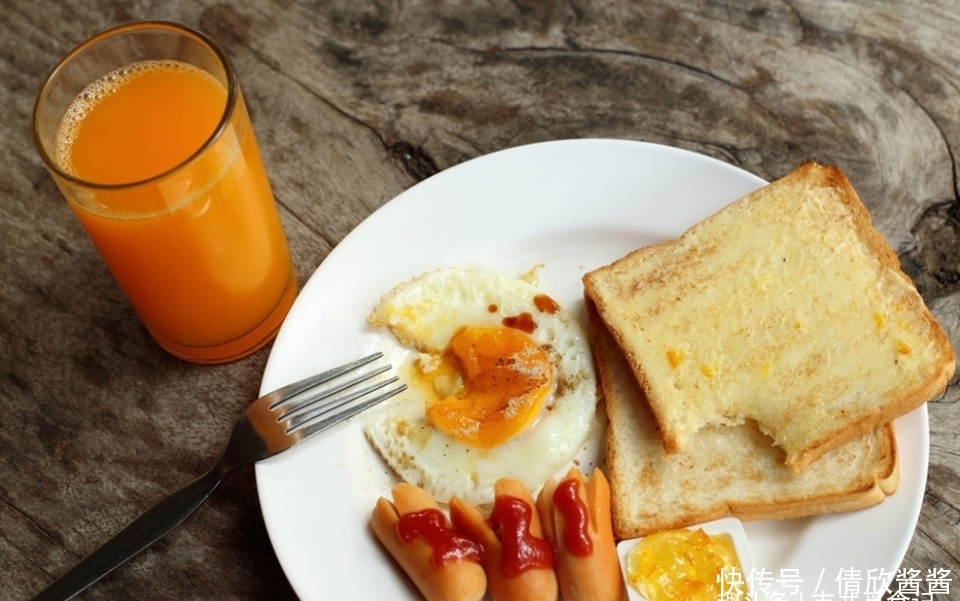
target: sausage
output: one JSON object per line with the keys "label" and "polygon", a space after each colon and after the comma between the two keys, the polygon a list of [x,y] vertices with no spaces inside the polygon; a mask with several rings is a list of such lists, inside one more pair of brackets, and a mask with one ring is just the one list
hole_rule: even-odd
{"label": "sausage", "polygon": [[[488,521],[480,509],[458,498],[453,498],[450,503],[450,515],[454,526],[483,545],[489,590],[493,601],[556,601],[558,597],[558,587],[555,573],[553,550],[548,541],[544,538],[539,516],[533,498],[524,484],[512,479],[502,478],[495,483],[494,508]],[[506,521],[502,521],[498,508],[511,508],[523,513],[525,519],[519,521],[521,529],[511,529]],[[531,563],[525,563],[519,555],[532,558]],[[516,553],[521,547],[530,553]]]}
{"label": "sausage", "polygon": [[[487,582],[482,563],[482,550],[478,543],[453,530],[431,495],[419,487],[406,483],[395,485],[392,491],[393,503],[381,496],[374,507],[370,521],[371,527],[376,537],[409,577],[427,601],[480,601],[485,595]],[[423,535],[424,528],[430,531]]]}
{"label": "sausage", "polygon": [[596,469],[588,480],[577,469],[573,467],[561,481],[551,479],[542,488],[537,499],[537,506],[546,536],[553,545],[556,553],[556,573],[563,601],[621,601],[623,594],[623,585],[611,522],[609,485],[601,470]]}

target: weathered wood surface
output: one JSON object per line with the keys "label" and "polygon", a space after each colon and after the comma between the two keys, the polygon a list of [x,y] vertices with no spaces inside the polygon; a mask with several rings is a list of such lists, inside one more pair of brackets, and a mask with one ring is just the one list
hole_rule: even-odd
{"label": "weathered wood surface", "polygon": [[[525,143],[559,138],[612,137],[664,143],[714,156],[771,180],[808,158],[838,165],[846,171],[956,345],[960,338],[960,260],[956,157],[960,142],[960,3],[949,1],[777,2],[773,0],[592,1],[372,2],[297,0],[253,0],[249,2],[76,0],[53,3],[7,0],[0,14],[0,472],[0,599],[25,599],[166,493],[207,468],[243,404],[255,396],[269,349],[234,364],[204,368],[177,361],[153,345],[65,205],[33,149],[29,127],[32,104],[44,74],[75,44],[109,26],[132,20],[167,19],[201,27],[223,44],[237,66],[303,282],[334,246],[375,208],[421,179],[474,156]],[[232,477],[193,518],[163,541],[85,594],[85,599],[295,599],[271,550],[261,518],[251,469]],[[954,386],[931,404],[930,478],[918,528],[903,567],[951,569],[951,592],[935,599],[960,599],[960,390]]]}

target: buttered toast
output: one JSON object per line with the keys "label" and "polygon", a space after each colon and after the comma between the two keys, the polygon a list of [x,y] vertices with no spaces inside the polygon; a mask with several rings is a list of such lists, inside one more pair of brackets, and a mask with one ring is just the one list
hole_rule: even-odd
{"label": "buttered toast", "polygon": [[583,276],[585,291],[622,353],[649,404],[668,452],[687,451],[703,429],[724,425],[754,424],[782,450],[784,464],[798,472],[827,452],[868,433],[942,392],[955,369],[954,350],[881,234],[872,227],[870,215],[840,170],[808,162],[784,177],[744,197],[690,228],[678,239],[637,250]]}
{"label": "buttered toast", "polygon": [[657,426],[630,367],[588,300],[591,342],[608,417],[605,463],[611,490],[611,513],[614,532],[618,540],[731,516],[746,520],[789,518],[858,509],[880,503],[899,486],[898,453],[892,424],[888,424],[830,451],[799,474],[792,471],[783,464],[783,451],[770,445],[770,440],[749,422],[738,426],[705,426],[680,452],[665,453]]}

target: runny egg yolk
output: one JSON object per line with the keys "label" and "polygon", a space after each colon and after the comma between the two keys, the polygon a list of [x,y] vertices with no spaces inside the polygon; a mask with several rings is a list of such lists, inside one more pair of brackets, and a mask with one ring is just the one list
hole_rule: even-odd
{"label": "runny egg yolk", "polygon": [[511,328],[487,327],[469,327],[459,331],[439,358],[439,362],[421,373],[440,398],[426,408],[427,420],[439,431],[467,445],[486,449],[496,447],[519,433],[535,419],[554,386],[555,369],[547,351],[525,333]]}

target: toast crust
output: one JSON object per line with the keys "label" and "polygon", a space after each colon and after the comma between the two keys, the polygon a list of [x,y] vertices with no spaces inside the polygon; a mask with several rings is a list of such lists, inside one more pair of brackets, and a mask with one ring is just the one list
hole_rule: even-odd
{"label": "toast crust", "polygon": [[771,440],[750,423],[734,426],[709,426],[700,431],[683,452],[665,453],[656,423],[643,394],[614,338],[602,323],[591,300],[586,299],[589,333],[607,414],[605,463],[611,490],[611,511],[614,533],[619,540],[732,516],[744,520],[784,519],[860,509],[880,503],[899,488],[899,461],[893,424],[887,424],[824,455],[802,473],[795,473],[783,464],[783,451],[769,444]]}
{"label": "toast crust", "polygon": [[871,216],[840,169],[806,162],[785,177],[746,196],[690,228],[678,239],[638,249],[618,260],[583,275],[584,289],[623,353],[659,424],[665,451],[680,452],[702,427],[754,422],[783,449],[785,465],[800,472],[819,457],[916,408],[943,392],[956,367],[951,343],[900,266],[897,255],[871,223]]}

